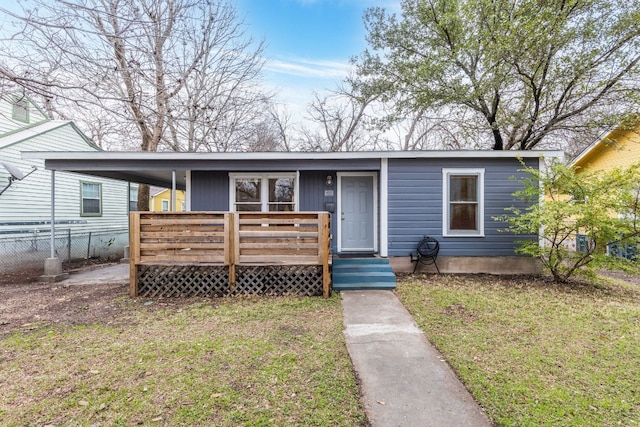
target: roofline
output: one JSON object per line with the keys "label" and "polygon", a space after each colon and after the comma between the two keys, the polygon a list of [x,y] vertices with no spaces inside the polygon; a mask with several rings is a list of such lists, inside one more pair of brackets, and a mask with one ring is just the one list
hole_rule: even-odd
{"label": "roofline", "polygon": [[[35,123],[31,126],[19,128],[4,135],[0,136],[0,148],[4,149],[15,145],[36,137],[44,135],[62,128],[69,125],[83,140],[88,146],[100,151],[104,151],[95,144],[77,127],[73,121],[69,120],[47,120]],[[5,138],[8,140],[16,139],[2,146]],[[20,134],[24,132],[24,136]]]}
{"label": "roofline", "polygon": [[586,157],[602,143],[606,140],[611,133],[618,129],[618,126],[612,126],[607,130],[603,132],[600,137],[593,142],[569,162],[569,166],[572,167],[576,165]]}
{"label": "roofline", "polygon": [[7,96],[21,96],[27,98],[30,104],[36,108],[42,115],[48,119],[47,113],[46,112],[38,103],[34,102],[33,98],[24,91],[24,88],[21,92],[18,88],[14,91],[10,91],[3,95],[2,94],[2,99],[4,99],[8,101]]}
{"label": "roofline", "polygon": [[[569,162],[569,166],[573,167],[580,162],[589,155],[597,148],[610,138],[610,136],[616,132],[623,132],[628,130],[622,127],[626,120],[624,118],[621,122],[615,125],[611,126],[606,130],[602,132],[598,138],[592,143],[584,149],[575,157]],[[635,129],[637,130],[639,126],[640,126],[638,122],[635,122]],[[639,114],[635,113],[636,119]]]}
{"label": "roofline", "polygon": [[120,151],[104,151],[44,152],[40,151],[22,152],[22,159],[67,160],[99,160],[103,159],[116,160],[215,160],[308,160],[313,159],[326,160],[351,158],[356,154],[358,158],[369,159],[452,158],[563,158],[564,152],[560,150],[521,150],[517,151],[505,150],[435,150],[431,151],[369,151],[347,152],[250,152],[246,153],[236,152],[211,153],[195,152],[142,152]]}

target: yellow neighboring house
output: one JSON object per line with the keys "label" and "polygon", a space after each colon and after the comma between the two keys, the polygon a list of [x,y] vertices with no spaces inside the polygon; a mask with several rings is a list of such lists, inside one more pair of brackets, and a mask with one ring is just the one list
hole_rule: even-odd
{"label": "yellow neighboring house", "polygon": [[[607,172],[615,168],[626,168],[640,162],[640,117],[636,115],[629,120],[621,123],[621,125],[610,131],[601,138],[589,146],[570,162],[570,166],[579,171],[602,171]],[[609,248],[620,256],[631,258],[636,256],[636,249],[627,247],[619,248]],[[578,235],[575,242],[569,242],[574,249],[583,250],[587,243],[586,236]]]}
{"label": "yellow neighboring house", "polygon": [[[157,187],[150,187],[150,202],[149,207],[151,212],[156,212],[171,211],[171,190],[169,189]],[[175,210],[179,212],[186,211],[185,198],[185,192],[181,190],[176,190],[176,208]]]}
{"label": "yellow neighboring house", "polygon": [[570,166],[574,168],[579,168],[578,171],[583,170],[598,171],[602,170],[607,171],[617,167],[624,168],[640,162],[640,122],[637,121],[633,124],[628,120],[620,126],[607,133],[604,137],[596,141],[580,153],[576,158],[571,161]]}

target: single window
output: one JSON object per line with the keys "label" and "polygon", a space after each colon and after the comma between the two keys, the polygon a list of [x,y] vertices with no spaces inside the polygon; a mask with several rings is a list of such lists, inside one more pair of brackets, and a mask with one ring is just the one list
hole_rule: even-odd
{"label": "single window", "polygon": [[186,202],[182,201],[181,204],[181,211],[184,211],[182,212],[186,211]]}
{"label": "single window", "polygon": [[101,216],[101,184],[95,183],[81,182],[81,216]]}
{"label": "single window", "polygon": [[162,203],[161,209],[164,213],[165,212],[169,211],[169,200],[164,199],[160,202]]}
{"label": "single window", "polygon": [[25,97],[15,97],[13,101],[12,112],[12,118],[15,120],[27,123],[29,123],[29,100]]}
{"label": "single window", "polygon": [[443,169],[443,236],[484,236],[484,212],[483,193],[484,169]]}
{"label": "single window", "polygon": [[294,174],[269,174],[259,175],[231,174],[231,203],[233,211],[296,211],[295,197],[296,193],[296,180]]}

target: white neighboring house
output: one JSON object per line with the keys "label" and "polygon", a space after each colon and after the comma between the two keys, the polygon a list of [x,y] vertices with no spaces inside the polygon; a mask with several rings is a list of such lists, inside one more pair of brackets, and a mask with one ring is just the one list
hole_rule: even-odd
{"label": "white neighboring house", "polygon": [[[44,162],[40,160],[23,160],[20,152],[33,151],[101,151],[70,121],[51,120],[26,96],[19,94],[10,94],[0,97],[0,193],[0,271],[18,264],[41,262],[50,255],[51,201],[51,172],[44,169]],[[55,172],[55,205],[56,255],[63,260],[121,254],[128,241],[129,186],[126,182],[66,172]],[[13,178],[9,171],[18,172],[25,176],[20,180]]]}

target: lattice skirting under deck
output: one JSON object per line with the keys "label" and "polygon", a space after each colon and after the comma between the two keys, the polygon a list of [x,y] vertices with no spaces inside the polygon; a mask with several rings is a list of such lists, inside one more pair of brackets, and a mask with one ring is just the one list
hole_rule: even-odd
{"label": "lattice skirting under deck", "polygon": [[266,295],[284,295],[323,296],[322,266],[236,266],[236,281],[234,286],[229,285],[229,269],[225,266],[176,265],[172,266],[152,265],[138,265],[136,269],[137,281],[137,295],[144,297],[188,297],[192,296],[207,297],[219,297],[229,295],[245,295],[249,294]]}
{"label": "lattice skirting under deck", "polygon": [[287,295],[291,294],[309,296],[323,296],[322,266],[280,266],[270,265],[268,266],[236,266],[236,285],[232,294],[241,295],[248,294],[271,295]]}
{"label": "lattice skirting under deck", "polygon": [[138,296],[147,297],[187,297],[191,296],[216,297],[227,295],[229,291],[229,275],[228,268],[224,266],[208,266],[186,265],[169,266],[153,265],[137,265]]}

